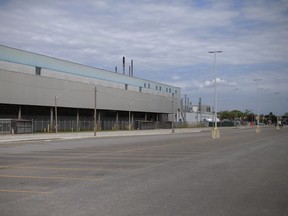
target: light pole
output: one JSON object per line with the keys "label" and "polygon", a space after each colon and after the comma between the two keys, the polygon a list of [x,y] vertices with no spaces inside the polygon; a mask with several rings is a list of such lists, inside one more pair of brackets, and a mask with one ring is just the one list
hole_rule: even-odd
{"label": "light pole", "polygon": [[172,127],[172,133],[174,133],[175,132],[174,127],[174,110],[173,112],[174,106],[173,108],[174,104],[174,93],[172,93],[172,98],[171,102],[172,106],[172,124],[171,129]]}
{"label": "light pole", "polygon": [[97,111],[96,106],[97,108],[96,104],[97,100],[97,88],[94,84],[88,83],[90,87],[94,88],[94,136],[96,136],[97,124],[96,120],[97,116]]}
{"label": "light pole", "polygon": [[[173,112],[174,108],[174,93],[172,93],[172,96],[170,100],[170,97],[164,97],[170,101],[171,99],[171,111],[172,117],[171,132],[174,133],[175,132],[174,127],[174,110]],[[167,120],[169,120],[169,113],[168,116]]]}
{"label": "light pole", "polygon": [[55,133],[58,133],[58,119],[57,114],[58,116],[57,109],[57,96],[55,96]]}
{"label": "light pole", "polygon": [[[142,101],[140,100],[136,100],[129,103],[129,115],[128,113],[129,117],[129,125],[128,129],[131,130],[131,105],[135,103],[136,102]],[[133,115],[132,117],[132,122],[133,120]]]}
{"label": "light pole", "polygon": [[57,100],[58,98],[63,92],[68,91],[69,91],[69,89],[66,89],[62,90],[59,94],[55,96],[55,133],[58,133],[58,117],[57,104]]}
{"label": "light pole", "polygon": [[[276,115],[277,118],[276,122],[277,120],[276,126],[277,124],[276,129],[276,130],[280,130],[279,121],[279,115],[277,114],[276,113],[277,117]],[[276,97],[277,95],[277,101],[278,99],[278,94],[279,96],[280,92],[275,92]],[[277,105],[277,102],[276,103]],[[278,105],[279,105],[279,104],[278,103]],[[278,110],[277,109],[277,111],[278,111]]]}
{"label": "light pole", "polygon": [[130,102],[129,105],[129,132],[131,129],[131,105],[135,102]]}
{"label": "light pole", "polygon": [[217,92],[216,75],[216,53],[221,53],[224,51],[215,50],[213,51],[209,51],[209,53],[213,53],[214,55],[214,105],[215,109],[214,120],[215,121],[213,130],[212,131],[212,137],[213,139],[218,138],[220,138],[220,133],[217,127]]}
{"label": "light pole", "polygon": [[259,120],[260,120],[259,109],[259,81],[263,80],[259,78],[257,78],[253,80],[257,82],[257,122],[256,133],[260,133]]}
{"label": "light pole", "polygon": [[97,124],[96,120],[97,116],[97,111],[96,106],[97,108],[96,104],[97,100],[97,88],[95,85],[94,90],[94,136],[96,136]]}

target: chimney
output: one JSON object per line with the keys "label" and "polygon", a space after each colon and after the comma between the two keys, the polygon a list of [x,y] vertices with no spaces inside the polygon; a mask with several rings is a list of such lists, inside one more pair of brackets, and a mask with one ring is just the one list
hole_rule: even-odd
{"label": "chimney", "polygon": [[131,60],[131,75],[133,78],[133,60]]}
{"label": "chimney", "polygon": [[187,112],[187,95],[185,93],[185,112]]}
{"label": "chimney", "polygon": [[123,75],[125,75],[125,57],[123,57]]}

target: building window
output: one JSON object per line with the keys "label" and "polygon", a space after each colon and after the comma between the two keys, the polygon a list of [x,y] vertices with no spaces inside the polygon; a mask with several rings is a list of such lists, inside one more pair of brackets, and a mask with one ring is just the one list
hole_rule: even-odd
{"label": "building window", "polygon": [[169,93],[171,93],[171,88],[169,88]]}
{"label": "building window", "polygon": [[156,86],[156,90],[158,90],[158,86]]}
{"label": "building window", "polygon": [[36,67],[35,70],[35,74],[37,75],[41,75],[41,67]]}
{"label": "building window", "polygon": [[125,90],[128,90],[128,84],[125,84]]}
{"label": "building window", "polygon": [[148,84],[148,88],[150,89],[150,84]]}
{"label": "building window", "polygon": [[161,91],[161,86],[159,86],[159,91]]}
{"label": "building window", "polygon": [[175,90],[175,94],[177,94],[177,90]]}
{"label": "building window", "polygon": [[139,92],[142,92],[142,87],[139,87]]}
{"label": "building window", "polygon": [[166,88],[166,92],[168,92],[168,88]]}
{"label": "building window", "polygon": [[146,88],[146,83],[144,83],[144,88]]}

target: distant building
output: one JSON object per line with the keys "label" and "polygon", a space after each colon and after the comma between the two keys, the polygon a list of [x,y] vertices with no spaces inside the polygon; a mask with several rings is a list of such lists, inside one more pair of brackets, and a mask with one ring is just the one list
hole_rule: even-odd
{"label": "distant building", "polygon": [[55,122],[55,108],[57,105],[57,116],[59,121],[71,120],[79,122],[85,120],[93,120],[95,101],[95,86],[97,89],[96,97],[97,117],[97,122],[113,120],[117,122],[122,120],[127,121],[129,118],[129,112],[132,121],[140,121],[163,122],[167,121],[169,114],[177,112],[180,107],[180,88],[149,80],[133,77],[133,73],[125,74],[125,66],[122,74],[101,69],[42,55],[0,45],[0,118],[19,119],[31,119],[39,121],[48,121],[51,127]]}
{"label": "distant building", "polygon": [[[190,111],[185,113],[186,117],[186,120],[188,124],[193,124],[191,125],[200,124],[204,124],[207,122],[215,121],[214,120],[214,114],[211,109],[211,106],[207,105],[201,105],[200,110],[198,105],[192,105]],[[218,119],[217,121],[219,121]]]}

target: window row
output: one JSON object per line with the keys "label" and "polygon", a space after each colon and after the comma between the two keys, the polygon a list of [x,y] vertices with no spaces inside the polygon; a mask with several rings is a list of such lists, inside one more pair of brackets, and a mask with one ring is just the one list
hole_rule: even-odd
{"label": "window row", "polygon": [[[150,89],[150,84],[148,83],[149,84],[144,83],[144,88],[146,88]],[[162,87],[160,86],[158,86],[156,85],[155,89],[161,91],[162,91]],[[172,89],[170,88],[166,88],[166,92],[172,93]],[[176,89],[174,93],[177,94],[177,90]]]}

